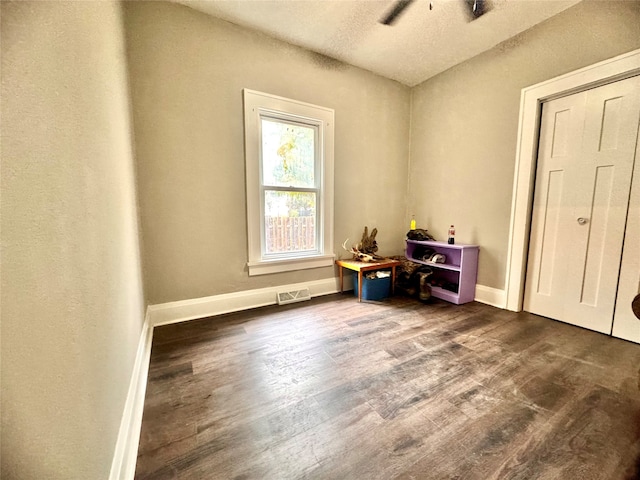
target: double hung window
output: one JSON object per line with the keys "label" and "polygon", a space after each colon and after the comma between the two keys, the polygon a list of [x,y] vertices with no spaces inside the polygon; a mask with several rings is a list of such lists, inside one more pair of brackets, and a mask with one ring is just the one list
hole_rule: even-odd
{"label": "double hung window", "polygon": [[249,275],[256,275],[331,265],[333,261],[333,110],[245,89],[245,145],[247,188],[247,207],[249,250]]}

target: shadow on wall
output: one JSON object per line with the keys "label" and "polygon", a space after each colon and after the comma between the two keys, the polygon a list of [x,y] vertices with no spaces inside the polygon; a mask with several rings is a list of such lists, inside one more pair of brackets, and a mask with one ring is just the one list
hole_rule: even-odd
{"label": "shadow on wall", "polygon": [[328,56],[315,52],[310,52],[311,59],[317,66],[326,70],[332,70],[336,71],[343,70],[348,66],[346,64],[338,60]]}

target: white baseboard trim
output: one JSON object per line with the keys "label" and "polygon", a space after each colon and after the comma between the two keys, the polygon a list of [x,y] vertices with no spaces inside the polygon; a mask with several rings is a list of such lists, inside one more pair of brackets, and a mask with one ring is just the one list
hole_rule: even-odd
{"label": "white baseboard trim", "polygon": [[477,283],[475,293],[475,301],[486,304],[496,307],[504,309],[506,308],[506,294],[505,290],[498,289],[478,284]]}
{"label": "white baseboard trim", "polygon": [[[152,327],[195,319],[208,317],[276,304],[277,300],[277,292],[288,290],[295,290],[309,287],[311,297],[315,297],[339,292],[339,278],[329,278],[320,280],[295,284],[283,285],[237,292],[154,305],[149,305],[149,320]],[[345,275],[344,282],[344,290],[353,289],[350,276]]]}
{"label": "white baseboard trim", "polygon": [[135,472],[144,405],[148,374],[153,333],[153,328],[150,324],[150,316],[148,307],[142,329],[139,342],[120,427],[110,473],[109,480],[130,480],[134,478]]}
{"label": "white baseboard trim", "polygon": [[[277,304],[276,295],[278,291],[309,288],[312,297],[335,293],[339,292],[339,280],[335,277],[309,282],[277,286],[217,295],[148,306],[149,326],[152,327],[213,316]],[[476,284],[475,301],[504,309],[506,305],[506,294],[503,290]],[[353,290],[352,275],[344,275],[344,291]]]}

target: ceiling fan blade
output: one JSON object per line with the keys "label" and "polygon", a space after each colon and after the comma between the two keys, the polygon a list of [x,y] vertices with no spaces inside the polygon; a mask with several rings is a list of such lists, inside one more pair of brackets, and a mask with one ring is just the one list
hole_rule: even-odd
{"label": "ceiling fan blade", "polygon": [[398,0],[391,11],[387,15],[379,22],[385,25],[391,25],[395,22],[397,18],[414,0]]}
{"label": "ceiling fan blade", "polygon": [[476,19],[483,15],[488,10],[487,6],[487,2],[484,0],[464,0],[467,4],[469,8],[469,21]]}
{"label": "ceiling fan blade", "polygon": [[485,4],[484,0],[475,0],[472,5],[472,13],[476,18],[480,16],[484,13],[485,8]]}

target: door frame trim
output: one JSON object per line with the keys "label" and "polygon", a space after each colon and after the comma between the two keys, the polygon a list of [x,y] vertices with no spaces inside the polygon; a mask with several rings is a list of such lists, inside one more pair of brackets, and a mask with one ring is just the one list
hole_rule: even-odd
{"label": "door frame trim", "polygon": [[540,83],[522,89],[521,93],[515,169],[505,278],[506,306],[507,310],[522,311],[531,219],[531,215],[537,158],[538,138],[541,113],[541,106],[543,102],[600,86],[640,74],[640,49],[638,49]]}

